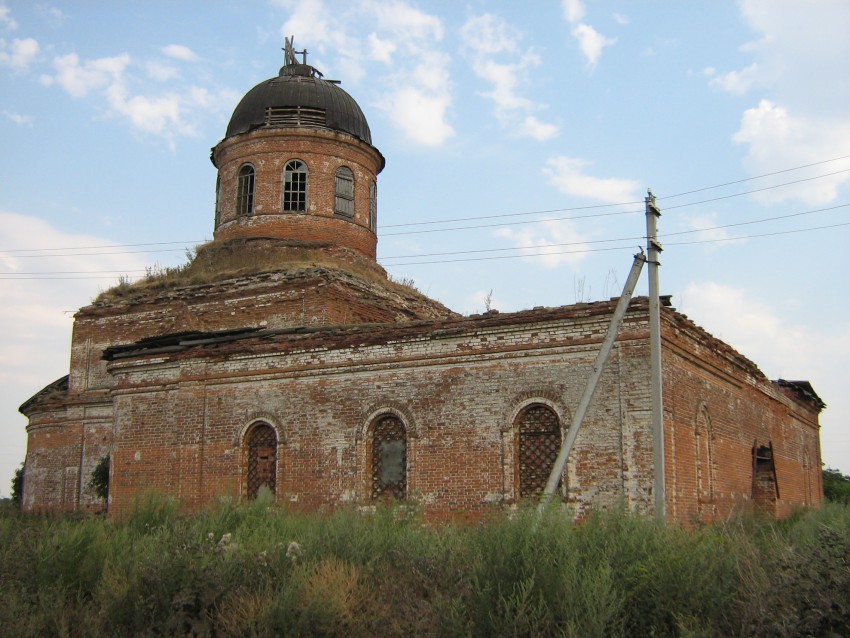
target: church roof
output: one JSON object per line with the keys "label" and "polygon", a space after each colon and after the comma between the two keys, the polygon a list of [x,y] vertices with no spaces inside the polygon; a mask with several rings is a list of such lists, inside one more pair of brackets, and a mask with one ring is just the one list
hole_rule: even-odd
{"label": "church roof", "polygon": [[226,138],[266,126],[318,126],[348,133],[371,145],[371,132],[364,114],[354,99],[334,82],[322,79],[320,72],[310,65],[290,61],[281,68],[278,76],[264,81],[249,90],[235,109],[227,128]]}

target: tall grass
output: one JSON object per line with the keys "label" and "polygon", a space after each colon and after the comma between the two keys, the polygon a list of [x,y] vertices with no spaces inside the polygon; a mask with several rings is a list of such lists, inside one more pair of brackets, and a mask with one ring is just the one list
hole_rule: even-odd
{"label": "tall grass", "polygon": [[369,515],[351,509],[324,515],[297,514],[271,506],[268,497],[243,505],[227,501],[195,515],[180,515],[170,500],[148,494],[121,520],[24,516],[11,510],[0,511],[0,634],[13,636],[571,636],[805,636],[850,635],[850,509],[834,504],[780,521],[748,517],[692,531],[656,525],[652,520],[620,511],[595,514],[578,528],[554,511],[538,521],[531,511],[509,518],[497,516],[476,527],[427,526],[412,508],[380,508]]}

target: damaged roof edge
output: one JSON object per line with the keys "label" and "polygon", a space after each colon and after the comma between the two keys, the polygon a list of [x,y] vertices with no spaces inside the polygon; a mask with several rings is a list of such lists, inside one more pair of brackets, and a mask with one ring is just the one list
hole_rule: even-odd
{"label": "damaged roof edge", "polygon": [[27,410],[35,404],[46,398],[53,393],[67,395],[69,387],[69,375],[64,375],[46,386],[23,403],[18,409],[19,412],[27,416]]}
{"label": "damaged roof edge", "polygon": [[827,405],[818,395],[813,388],[810,382],[805,380],[793,380],[777,379],[774,383],[781,387],[790,389],[803,398],[811,402],[818,407],[819,411],[823,410]]}

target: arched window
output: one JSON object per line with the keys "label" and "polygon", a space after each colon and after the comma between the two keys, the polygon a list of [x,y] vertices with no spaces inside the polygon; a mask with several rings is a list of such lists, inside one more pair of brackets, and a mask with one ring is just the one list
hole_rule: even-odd
{"label": "arched window", "polygon": [[407,458],[407,445],[405,428],[402,422],[398,417],[391,415],[385,415],[378,418],[373,427],[371,441],[371,463],[372,485],[371,495],[374,500],[383,497],[393,497],[397,499],[402,499],[406,498]]}
{"label": "arched window", "polygon": [[250,498],[255,498],[260,488],[265,485],[274,495],[276,488],[277,460],[277,436],[275,430],[266,423],[256,423],[246,434],[244,444],[245,473],[246,485],[245,493]]}
{"label": "arched window", "polygon": [[349,217],[354,217],[354,176],[351,170],[346,167],[341,167],[336,171],[335,178],[335,213],[342,216]]}
{"label": "arched window", "polygon": [[558,415],[546,405],[534,404],[524,409],[518,416],[518,446],[519,498],[539,497],[543,492],[559,452],[561,443],[561,435]]}
{"label": "arched window", "polygon": [[370,185],[370,190],[369,197],[370,207],[369,228],[373,230],[377,230],[377,185],[375,181],[372,181]]}
{"label": "arched window", "polygon": [[308,172],[307,165],[303,162],[299,160],[291,160],[285,165],[284,174],[283,205],[283,211],[294,212],[306,212]]}
{"label": "arched window", "polygon": [[240,169],[238,174],[237,193],[237,211],[240,216],[249,215],[253,213],[254,207],[255,171],[251,164],[245,164]]}
{"label": "arched window", "polygon": [[215,218],[215,226],[217,227],[220,222],[220,201],[221,179],[220,175],[221,174],[217,175],[215,191],[215,206],[214,210]]}
{"label": "arched window", "polygon": [[695,430],[695,455],[698,505],[700,518],[713,519],[715,498],[714,491],[714,446],[711,422],[707,407],[703,404],[697,411]]}

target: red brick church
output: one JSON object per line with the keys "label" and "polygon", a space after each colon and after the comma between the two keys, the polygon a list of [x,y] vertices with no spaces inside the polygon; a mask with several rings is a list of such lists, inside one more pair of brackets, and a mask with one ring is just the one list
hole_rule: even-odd
{"label": "red brick church", "polygon": [[[616,300],[515,312],[460,316],[408,286],[392,282],[377,262],[377,178],[385,163],[359,105],[337,83],[326,81],[289,48],[280,74],[254,87],[241,100],[211,158],[218,171],[214,237],[185,268],[107,291],[75,315],[69,374],[48,385],[19,408],[29,419],[23,502],[26,511],[87,510],[104,506],[88,484],[96,465],[109,458],[109,510],[118,513],[138,494],[151,489],[174,497],[188,510],[225,496],[247,499],[267,488],[279,504],[309,508],[372,504],[377,500],[410,499],[433,517],[476,515],[540,496],[616,305]],[[654,464],[650,413],[648,304],[645,297],[632,300],[561,480],[561,497],[578,515],[620,503],[635,511],[652,512],[655,471],[664,472],[666,517],[687,523],[756,507],[781,515],[801,506],[819,506],[822,496],[818,414],[825,406],[807,381],[769,381],[753,363],[667,305],[661,309],[664,458],[660,469]]]}

